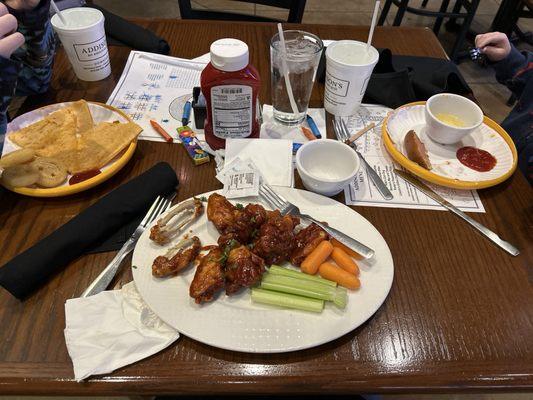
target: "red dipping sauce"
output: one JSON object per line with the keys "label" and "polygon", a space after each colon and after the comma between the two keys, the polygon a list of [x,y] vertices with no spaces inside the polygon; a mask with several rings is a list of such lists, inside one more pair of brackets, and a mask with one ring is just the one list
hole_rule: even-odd
{"label": "red dipping sauce", "polygon": [[98,169],[94,169],[74,174],[69,180],[69,185],[73,185],[82,182],[100,174],[102,172]]}
{"label": "red dipping sauce", "polygon": [[465,146],[457,150],[456,155],[457,158],[461,163],[469,168],[479,172],[487,172],[493,169],[497,162],[497,159],[493,155],[488,152],[484,150],[469,146]]}
{"label": "red dipping sauce", "polygon": [[260,78],[257,69],[249,63],[249,57],[248,46],[242,41],[235,39],[219,39],[212,44],[210,50],[211,61],[201,73],[201,90],[206,99],[207,115],[204,128],[206,141],[213,150],[225,148],[225,139],[230,138],[259,138],[260,128],[256,115],[257,107],[257,101],[260,88]]}

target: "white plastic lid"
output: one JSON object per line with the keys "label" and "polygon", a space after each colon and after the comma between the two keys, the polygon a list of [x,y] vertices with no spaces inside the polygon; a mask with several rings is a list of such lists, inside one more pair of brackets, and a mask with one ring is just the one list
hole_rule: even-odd
{"label": "white plastic lid", "polygon": [[104,23],[104,15],[100,10],[88,7],[76,7],[74,8],[66,9],[61,12],[67,22],[65,26],[57,14],[56,12],[51,19],[51,23],[56,31],[64,34],[73,33],[77,33],[86,30],[91,30],[96,26]]}
{"label": "white plastic lid", "polygon": [[224,38],[216,41],[211,44],[210,49],[211,64],[217,69],[228,72],[238,71],[246,67],[249,62],[249,52],[247,44],[240,40],[229,38]]}

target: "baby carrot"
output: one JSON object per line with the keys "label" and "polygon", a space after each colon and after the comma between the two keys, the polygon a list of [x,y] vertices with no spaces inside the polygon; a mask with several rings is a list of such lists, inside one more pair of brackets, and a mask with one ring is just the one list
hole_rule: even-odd
{"label": "baby carrot", "polygon": [[349,255],[343,250],[339,247],[334,247],[334,248],[331,254],[331,258],[335,261],[336,264],[344,270],[353,274],[358,277],[359,273],[359,269],[357,265]]}
{"label": "baby carrot", "polygon": [[363,257],[359,254],[347,246],[337,240],[333,238],[332,237],[331,242],[333,246],[341,249],[350,256],[358,260],[362,259]]}
{"label": "baby carrot", "polygon": [[333,250],[333,247],[329,241],[325,240],[320,242],[318,246],[307,256],[301,264],[301,268],[302,272],[312,275],[316,274],[317,271],[321,263],[323,263],[329,256]]}
{"label": "baby carrot", "polygon": [[354,275],[330,263],[326,262],[320,265],[319,269],[319,273],[321,277],[337,282],[340,285],[349,289],[358,289],[360,286],[360,282],[358,278]]}

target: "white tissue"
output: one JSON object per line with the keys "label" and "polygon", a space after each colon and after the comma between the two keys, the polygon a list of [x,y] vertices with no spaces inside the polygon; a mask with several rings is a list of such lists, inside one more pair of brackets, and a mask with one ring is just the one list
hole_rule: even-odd
{"label": "white tissue", "polygon": [[291,187],[293,183],[292,152],[292,140],[278,139],[226,139],[225,165],[230,165],[237,157],[243,160],[250,159],[256,167],[267,184],[274,186],[282,186]]}
{"label": "white tissue", "polygon": [[96,295],[85,298],[68,299],[65,305],[66,326],[64,332],[68,351],[73,363],[75,379],[80,381],[92,375],[105,374],[154,354],[165,348],[178,339],[179,333],[157,317],[142,300],[133,282],[130,282],[120,290],[102,292]]}

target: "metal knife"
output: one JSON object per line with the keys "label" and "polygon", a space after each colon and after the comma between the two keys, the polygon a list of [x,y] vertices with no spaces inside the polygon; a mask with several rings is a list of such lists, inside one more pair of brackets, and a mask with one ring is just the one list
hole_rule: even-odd
{"label": "metal knife", "polygon": [[480,233],[501,248],[510,254],[516,256],[520,254],[519,250],[511,244],[503,240],[495,233],[473,219],[443,198],[435,192],[429,187],[411,174],[401,170],[395,169],[394,172],[403,179],[411,184],[451,212],[468,223]]}

